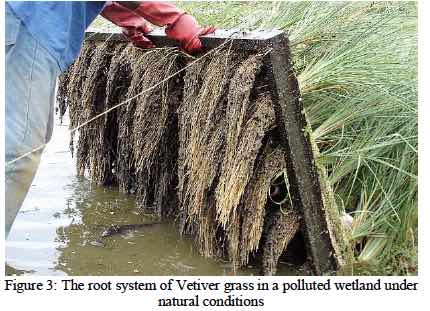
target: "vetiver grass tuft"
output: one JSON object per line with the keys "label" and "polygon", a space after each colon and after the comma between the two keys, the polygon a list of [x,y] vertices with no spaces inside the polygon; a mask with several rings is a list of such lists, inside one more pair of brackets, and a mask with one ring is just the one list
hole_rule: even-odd
{"label": "vetiver grass tuft", "polygon": [[[281,29],[288,34],[304,102],[321,154],[318,162],[326,167],[339,207],[354,216],[351,239],[355,249],[357,265],[356,272],[360,274],[417,274],[417,233],[418,145],[417,64],[417,8],[415,2],[247,2],[225,1],[221,2],[176,2],[179,6],[195,16],[202,25],[214,25],[219,28],[248,30],[265,29]],[[92,26],[108,29],[103,19],[98,19]]]}

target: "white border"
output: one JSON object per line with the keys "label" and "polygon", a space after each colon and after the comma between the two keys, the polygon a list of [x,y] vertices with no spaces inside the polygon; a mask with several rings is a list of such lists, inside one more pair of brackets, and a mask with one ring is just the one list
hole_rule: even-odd
{"label": "white border", "polygon": [[[297,292],[281,295],[266,293],[264,309],[280,308],[285,310],[292,309],[301,309],[360,310],[367,306],[373,310],[383,307],[392,310],[405,310],[409,309],[420,310],[428,308],[423,306],[429,303],[424,294],[429,292],[428,282],[430,257],[428,244],[430,235],[429,229],[430,211],[427,205],[430,201],[428,197],[430,181],[425,177],[429,176],[430,143],[426,141],[430,135],[429,125],[430,109],[428,105],[430,84],[429,77],[430,64],[428,59],[430,55],[428,30],[430,31],[428,24],[429,16],[424,13],[430,11],[429,1],[419,1],[419,135],[419,266],[419,276],[408,278],[409,282],[415,280],[420,283],[421,290],[417,292],[336,292]],[[151,292],[137,292],[126,295],[115,292],[96,293],[92,292],[63,292],[59,290],[48,292],[17,294],[10,292],[4,292],[4,263],[0,272],[2,276],[0,288],[0,306],[4,311],[8,307],[18,310],[43,309],[47,310],[56,309],[75,310],[81,306],[86,309],[121,310],[128,308],[143,310],[147,307],[151,310],[155,309],[154,298]],[[74,279],[84,282],[108,280],[117,281],[147,281],[152,280],[160,282],[166,281],[171,277],[79,277]],[[4,206],[4,101],[2,100],[0,131],[0,145],[2,149],[1,160],[1,205]],[[255,277],[181,277],[191,280],[198,279],[208,281],[225,282],[255,280]],[[36,281],[43,281],[51,279],[58,282],[65,277],[25,277],[18,280]],[[267,282],[277,281],[282,282],[297,279],[292,277],[266,277],[261,279]],[[0,257],[4,260],[5,256],[4,230],[0,230]],[[4,4],[2,0],[0,12],[2,29],[1,36],[4,41]],[[247,293],[243,292],[243,297],[255,297],[260,296],[260,292]],[[358,277],[334,277],[330,280],[353,280]],[[0,94],[4,94],[4,64],[2,70],[2,80]],[[403,280],[405,277],[383,277],[382,280]],[[361,277],[360,280],[377,280],[377,277],[365,278]],[[216,293],[207,293],[207,297],[216,297]],[[4,217],[1,217],[0,225],[4,228]],[[311,280],[323,280],[323,277],[315,277]],[[0,52],[4,63],[4,49]],[[240,311],[245,308],[235,308]],[[193,308],[181,308],[187,310]]]}

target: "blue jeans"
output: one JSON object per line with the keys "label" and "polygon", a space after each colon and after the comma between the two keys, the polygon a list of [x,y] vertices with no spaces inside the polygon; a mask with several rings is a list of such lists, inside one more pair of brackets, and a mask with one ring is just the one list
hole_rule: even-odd
{"label": "blue jeans", "polygon": [[[5,76],[6,84],[5,91],[6,95],[5,110],[5,159],[6,163],[48,142],[52,135],[56,79],[60,72],[60,69],[57,62],[30,34],[6,3],[5,22],[6,26],[5,37]],[[16,216],[22,204],[38,168],[43,148],[5,167],[5,228],[7,237]]]}

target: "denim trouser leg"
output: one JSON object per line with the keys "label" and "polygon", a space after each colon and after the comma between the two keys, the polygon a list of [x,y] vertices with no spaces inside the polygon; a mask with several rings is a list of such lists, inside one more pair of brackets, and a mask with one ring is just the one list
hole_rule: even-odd
{"label": "denim trouser leg", "polygon": [[[6,86],[5,91],[6,95],[5,110],[5,159],[6,163],[48,142],[52,134],[54,101],[56,77],[60,72],[57,62],[28,32],[24,26],[6,3],[6,19],[5,74]],[[24,200],[39,165],[42,149],[5,167],[5,229],[7,238],[13,222]]]}

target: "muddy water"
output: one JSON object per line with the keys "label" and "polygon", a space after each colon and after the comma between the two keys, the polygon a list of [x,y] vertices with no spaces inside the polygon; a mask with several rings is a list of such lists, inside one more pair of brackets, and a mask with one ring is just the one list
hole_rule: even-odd
{"label": "muddy water", "polygon": [[[173,224],[158,224],[102,239],[101,234],[110,224],[137,224],[154,221],[150,216],[139,214],[133,197],[120,193],[116,190],[94,185],[86,178],[76,176],[74,162],[68,148],[69,136],[67,122],[61,125],[57,119],[53,136],[43,155],[39,170],[14,224],[6,245],[6,274],[45,275],[233,275],[230,264],[199,256],[190,238],[179,236]],[[297,275],[299,271],[282,264],[277,273],[285,275]],[[244,275],[258,274],[258,269],[250,267],[237,273]]]}

